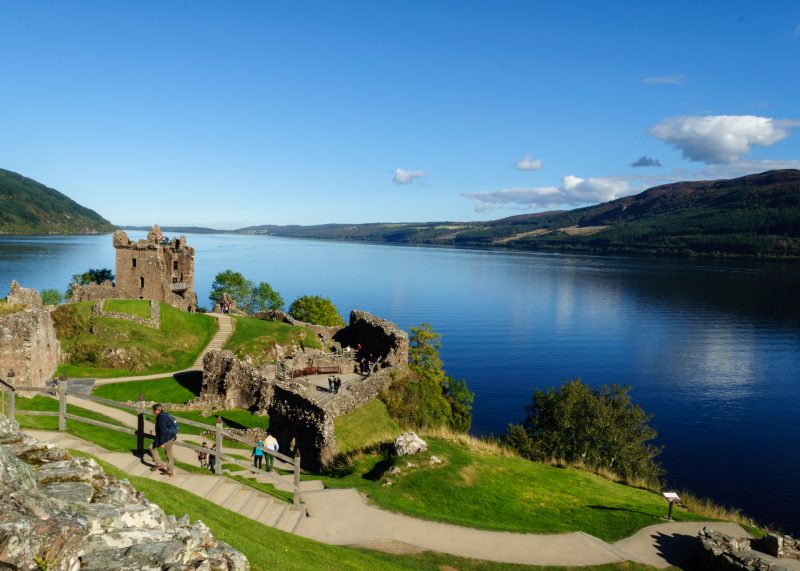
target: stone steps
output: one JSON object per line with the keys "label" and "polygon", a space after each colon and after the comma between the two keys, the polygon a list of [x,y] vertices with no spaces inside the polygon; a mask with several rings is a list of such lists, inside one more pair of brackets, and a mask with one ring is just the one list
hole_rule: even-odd
{"label": "stone steps", "polygon": [[211,314],[217,319],[219,326],[218,332],[214,336],[207,346],[203,350],[194,363],[192,368],[196,370],[203,370],[203,358],[208,352],[221,349],[233,332],[233,324],[230,316],[221,314]]}
{"label": "stone steps", "polygon": [[[224,508],[234,511],[254,521],[289,532],[298,529],[306,510],[294,508],[288,503],[241,483],[222,476],[188,473],[176,468],[174,477],[170,478],[158,472],[151,471],[149,457],[146,465],[138,458],[126,453],[108,451],[66,433],[51,431],[27,431],[35,438],[67,448],[87,453],[118,468],[131,476],[143,477],[172,485],[201,497]],[[260,479],[254,474],[256,480],[274,484],[273,478],[286,478],[273,473],[264,473],[265,478]],[[291,479],[288,484],[291,490]]]}

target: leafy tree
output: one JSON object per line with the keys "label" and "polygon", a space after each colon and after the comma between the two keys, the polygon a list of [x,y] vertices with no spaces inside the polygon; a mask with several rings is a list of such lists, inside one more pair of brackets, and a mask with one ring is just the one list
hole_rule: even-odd
{"label": "leafy tree", "polygon": [[236,303],[239,308],[246,311],[251,292],[254,287],[253,283],[247,280],[241,273],[228,269],[217,274],[211,288],[209,299],[213,306],[224,292],[229,294]]}
{"label": "leafy tree", "polygon": [[75,284],[80,285],[101,284],[106,281],[114,282],[115,276],[111,269],[107,268],[92,268],[81,274],[74,274],[72,277],[64,296],[68,300],[72,294],[72,288]]}
{"label": "leafy tree", "polygon": [[529,440],[525,441],[522,433],[517,426],[512,425],[507,441],[524,455],[537,459],[558,458],[595,468],[608,470],[629,479],[638,479],[654,482],[664,473],[656,459],[663,447],[647,444],[658,435],[648,423],[653,418],[630,400],[629,387],[614,384],[594,389],[576,379],[565,383],[559,390],[551,389],[546,392],[536,390],[522,427]]}
{"label": "leafy tree", "polygon": [[62,300],[62,295],[58,290],[54,289],[43,289],[40,294],[43,304],[48,305],[57,305],[61,304]]}
{"label": "leafy tree", "polygon": [[458,431],[467,431],[471,423],[471,409],[475,394],[469,391],[464,380],[456,380],[445,373],[439,353],[441,346],[440,335],[432,330],[430,324],[424,323],[417,327],[411,327],[408,371],[398,374],[390,387],[382,396],[392,416],[402,425],[422,428],[446,426]]}
{"label": "leafy tree", "polygon": [[284,301],[280,293],[275,290],[267,282],[261,282],[252,288],[248,300],[247,306],[248,313],[255,313],[260,311],[275,310],[283,310],[284,306]]}
{"label": "leafy tree", "polygon": [[326,326],[342,326],[344,323],[337,309],[330,299],[320,296],[303,296],[296,299],[291,305],[289,309],[289,314],[294,318],[309,323]]}

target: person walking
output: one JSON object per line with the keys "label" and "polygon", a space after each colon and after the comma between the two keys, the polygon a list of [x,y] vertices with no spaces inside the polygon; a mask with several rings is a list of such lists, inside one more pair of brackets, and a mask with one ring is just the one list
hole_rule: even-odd
{"label": "person walking", "polygon": [[262,470],[262,463],[264,455],[264,452],[262,448],[260,448],[264,446],[264,441],[258,441],[251,454],[254,460],[254,467]]}
{"label": "person walking", "polygon": [[[268,449],[274,452],[278,452],[279,448],[278,442],[269,432],[265,441],[264,446]],[[274,462],[274,455],[267,453],[267,471],[271,472],[273,468]]]}
{"label": "person walking", "polygon": [[[145,452],[153,458],[154,465],[150,471],[160,471],[170,477],[173,477],[174,459],[172,448],[177,438],[178,428],[177,421],[170,415],[164,411],[161,404],[154,404],[152,408],[155,418],[155,438],[150,448]],[[166,469],[162,462],[159,454],[156,449],[163,447],[167,458],[167,464]]]}
{"label": "person walking", "polygon": [[208,461],[208,466],[212,472],[215,470],[216,459],[216,455],[212,452],[216,450],[216,443],[214,443],[211,447],[212,453],[209,454]]}

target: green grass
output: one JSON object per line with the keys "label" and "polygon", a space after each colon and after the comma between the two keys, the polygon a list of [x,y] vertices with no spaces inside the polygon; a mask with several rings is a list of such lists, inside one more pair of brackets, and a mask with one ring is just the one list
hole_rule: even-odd
{"label": "green grass", "polygon": [[248,477],[248,474],[252,475],[252,472],[248,472],[243,476],[235,474],[230,474],[227,476],[243,484],[288,503],[293,503],[293,496],[292,492],[276,489],[275,485],[258,482],[252,477]]}
{"label": "green grass", "polygon": [[276,345],[285,346],[292,344],[302,345],[307,348],[322,349],[313,331],[304,327],[296,327],[280,321],[273,321],[244,317],[234,317],[234,331],[223,348],[233,351],[236,356],[240,358],[250,357],[255,366],[274,362],[276,357],[274,349]]}
{"label": "green grass", "polygon": [[[94,426],[68,419],[67,424],[67,432],[82,439],[89,441],[110,451],[121,452],[129,452],[136,449],[136,437],[132,434],[126,434],[100,427]],[[17,397],[16,402],[17,409],[21,411],[27,410],[48,411],[57,412],[59,402],[55,399],[39,395],[33,398]],[[58,417],[28,416],[20,414],[16,416],[21,429],[50,430],[58,430]],[[96,412],[68,404],[66,411],[70,414],[119,426],[125,426],[116,420]]]}
{"label": "green grass", "polygon": [[[482,571],[564,571],[565,568],[541,567],[485,562],[448,555],[428,552],[417,555],[395,555],[325,544],[274,529],[254,521],[166,483],[131,476],[102,461],[98,461],[105,471],[119,479],[126,478],[151,501],[159,505],[169,514],[180,516],[187,513],[192,521],[200,519],[210,528],[215,537],[229,544],[246,555],[253,571],[270,571],[277,569],[292,571],[337,570],[341,569],[371,571],[377,569],[392,571],[442,571],[444,564],[459,570]],[[652,567],[631,563],[624,563],[589,567],[582,567],[580,571],[653,571]],[[70,450],[74,456],[91,457],[86,454]]]}
{"label": "green grass", "polygon": [[154,329],[125,320],[91,316],[92,301],[61,305],[52,313],[63,351],[69,356],[69,362],[59,367],[59,372],[73,378],[96,378],[151,374],[181,370],[189,367],[219,329],[215,318],[203,314],[183,312],[164,303],[160,304],[161,320],[160,329]]}
{"label": "green grass", "polygon": [[145,400],[163,403],[183,404],[199,395],[202,382],[202,374],[187,373],[174,376],[142,381],[122,382],[96,386],[92,391],[92,395],[120,402],[137,401],[140,394],[144,394]]}
{"label": "green grass", "polygon": [[[582,531],[609,541],[619,540],[646,526],[663,522],[667,506],[661,496],[652,492],[615,483],[587,472],[572,468],[559,468],[518,458],[471,452],[463,445],[436,438],[427,438],[430,451],[410,457],[399,458],[377,453],[363,455],[334,475],[322,478],[326,486],[336,488],[355,488],[365,493],[376,505],[392,511],[463,526],[506,531],[544,533]],[[673,515],[677,521],[705,519],[678,508]],[[394,464],[402,470],[399,476],[384,474]],[[439,465],[429,465],[431,453],[444,461]],[[418,464],[416,468],[405,467],[407,462]],[[387,479],[393,482],[391,486],[383,486]]]}
{"label": "green grass", "polygon": [[151,315],[151,308],[149,300],[137,300],[115,299],[109,299],[104,302],[103,309],[104,312],[112,312],[129,314],[135,316],[145,319],[149,319]]}
{"label": "green grass", "polygon": [[376,443],[394,440],[401,432],[400,427],[391,417],[382,401],[376,399],[346,415],[335,418],[334,423],[336,440],[339,452],[344,453],[354,450],[365,448]]}

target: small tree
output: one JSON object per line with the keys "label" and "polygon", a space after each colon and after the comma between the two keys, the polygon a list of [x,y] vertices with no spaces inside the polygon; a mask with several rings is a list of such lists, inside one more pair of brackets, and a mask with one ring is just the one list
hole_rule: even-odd
{"label": "small tree", "polygon": [[522,426],[530,441],[524,442],[520,431],[514,424],[507,440],[525,455],[539,459],[560,458],[570,462],[582,463],[592,468],[605,469],[627,478],[656,482],[663,472],[656,459],[663,447],[647,444],[658,435],[648,424],[652,417],[631,401],[628,386],[612,385],[594,389],[576,379],[566,383],[559,390],[535,391]]}
{"label": "small tree", "polygon": [[247,280],[241,273],[228,269],[217,274],[211,288],[211,292],[209,298],[213,307],[224,292],[229,294],[236,303],[239,308],[246,311],[251,292],[253,289],[253,283]]}
{"label": "small tree", "polygon": [[291,305],[289,309],[289,314],[295,319],[309,323],[326,326],[342,326],[344,323],[336,307],[329,298],[318,296],[303,296],[296,299]]}
{"label": "small tree", "polygon": [[40,294],[43,305],[57,305],[61,304],[62,300],[62,295],[58,290],[54,289],[43,289]]}
{"label": "small tree", "polygon": [[284,301],[280,293],[276,291],[267,282],[261,282],[252,288],[248,300],[247,309],[249,313],[255,313],[260,311],[275,310],[283,310],[284,306]]}

